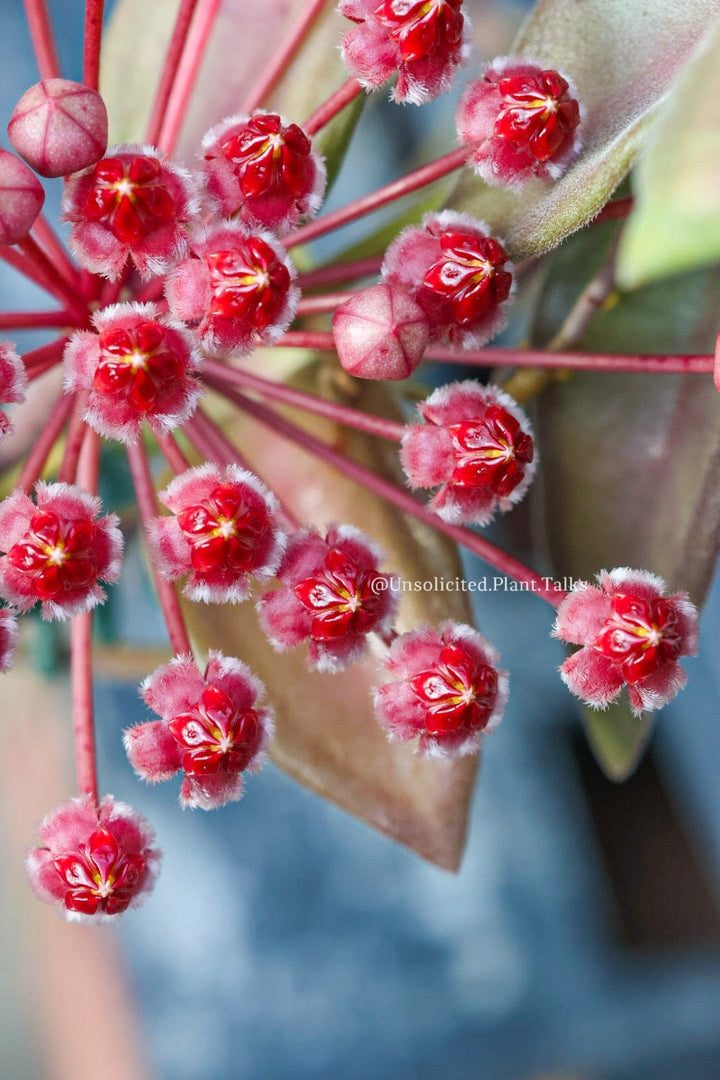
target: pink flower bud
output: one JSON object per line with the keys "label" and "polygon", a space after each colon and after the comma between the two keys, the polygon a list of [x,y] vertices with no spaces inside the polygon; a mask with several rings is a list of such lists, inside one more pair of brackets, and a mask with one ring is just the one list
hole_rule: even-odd
{"label": "pink flower bud", "polygon": [[503,306],[512,293],[512,265],[501,242],[490,235],[488,226],[466,214],[449,211],[424,215],[422,227],[411,226],[403,230],[388,248],[383,266],[383,278],[391,284],[400,286],[410,293],[424,311],[429,323],[431,341],[445,340],[465,348],[478,348],[496,335],[506,322]]}
{"label": "pink flower bud", "polygon": [[241,661],[211,650],[205,674],[201,673],[191,657],[179,657],[157,669],[141,686],[143,700],[162,718],[135,726],[124,733],[124,744],[133,768],[148,782],[167,780],[181,770],[184,774],[180,798],[182,806],[210,809],[240,799],[242,792],[244,771],[257,772],[264,762],[266,748],[274,733],[273,711],[267,707],[258,707],[265,690],[263,685]]}
{"label": "pink flower bud", "polygon": [[40,601],[42,617],[46,619],[64,619],[90,610],[105,599],[105,593],[98,582],[116,582],[120,573],[123,541],[115,514],[100,518],[101,501],[79,487],[61,483],[47,484],[40,482],[36,488],[36,504],[19,488],[0,504],[0,597],[21,611],[27,611]]}
{"label": "pink flower bud", "polygon": [[391,628],[397,603],[389,576],[378,571],[377,567],[383,557],[382,552],[359,529],[347,525],[329,528],[325,538],[313,529],[304,529],[291,536],[277,575],[283,587],[262,597],[258,604],[259,624],[280,652],[309,641],[308,666],[321,671],[337,671],[361,658],[367,647],[367,636],[371,631],[384,636]]}
{"label": "pink flower bud", "polygon": [[486,183],[513,188],[520,187],[534,177],[549,181],[558,179],[580,151],[581,145],[578,133],[581,121],[581,111],[574,89],[568,79],[557,72],[522,58],[503,57],[495,60],[481,79],[469,83],[460,100],[456,115],[456,123],[460,140],[475,147],[469,161]]}
{"label": "pink flower bud", "polygon": [[96,163],[103,155],[107,147],[108,119],[104,101],[98,93],[79,83],[57,78],[39,82],[26,91],[15,107],[8,128],[8,136],[13,147],[38,174],[47,177],[66,176]]}
{"label": "pink flower bud", "polygon": [[[0,342],[0,405],[22,403],[25,399],[28,382],[23,362],[11,342]],[[0,408],[0,439],[11,427],[11,423],[5,412]]]}
{"label": "pink flower bud", "polygon": [[244,355],[259,345],[272,345],[284,333],[295,314],[299,292],[293,285],[295,270],[281,243],[269,232],[252,230],[238,222],[226,222],[198,231],[192,243],[192,254],[175,269],[166,281],[166,295],[172,316],[196,330],[202,348],[210,354],[223,357]]}
{"label": "pink flower bud", "polygon": [[198,210],[195,185],[188,172],[164,159],[159,151],[149,146],[122,145],[113,147],[94,167],[67,180],[63,201],[63,218],[73,224],[69,244],[84,268],[113,280],[119,278],[130,256],[141,276],[145,278],[165,272],[183,257],[187,249],[187,229]]}
{"label": "pink flower bud", "polygon": [[285,232],[297,224],[300,218],[314,216],[320,207],[325,188],[326,174],[322,158],[312,151],[310,140],[299,126],[274,113],[259,112],[251,116],[236,116],[225,119],[206,134],[202,142],[206,188],[224,216],[238,215],[250,227],[264,226],[277,233]]}
{"label": "pink flower bud", "polygon": [[43,206],[45,195],[42,186],[35,175],[12,153],[0,149],[0,245],[4,246],[18,243],[28,235]]}
{"label": "pink flower bud", "polygon": [[395,101],[422,104],[450,89],[457,66],[464,62],[469,48],[469,22],[462,12],[462,0],[379,0],[340,0],[338,11],[356,24],[344,37],[341,46],[344,61],[349,71],[368,90],[375,89],[397,73],[397,82],[392,95]]}
{"label": "pink flower bud", "polygon": [[360,378],[397,381],[407,378],[421,362],[429,338],[429,325],[423,310],[405,289],[390,283],[381,283],[362,290],[339,306],[333,315],[333,332],[338,356],[343,367],[348,373]]}
{"label": "pink flower bud", "polygon": [[668,703],[686,683],[687,677],[677,661],[682,655],[696,655],[698,648],[698,611],[684,592],[666,596],[666,585],[662,579],[647,571],[621,568],[597,575],[600,588],[580,582],[559,606],[553,636],[582,647],[568,658],[560,668],[561,677],[571,691],[592,707],[604,708],[617,697],[627,684],[632,711],[638,716],[645,710],[656,710]]}
{"label": "pink flower bud", "polygon": [[401,460],[411,487],[440,488],[428,505],[449,523],[487,525],[498,510],[505,511],[523,498],[533,478],[536,466],[531,428],[528,418],[510,396],[495,388],[470,380],[438,388],[418,409],[426,423],[408,427],[402,443]]}
{"label": "pink flower bud", "polygon": [[277,571],[285,546],[286,538],[275,517],[278,506],[277,500],[255,476],[237,466],[220,467],[214,464],[207,464],[178,475],[157,497],[174,515],[155,519],[151,536],[153,553],[164,576],[170,580],[189,574],[184,593],[192,600],[218,603],[243,601],[247,598],[252,580],[266,581]]}
{"label": "pink flower bud", "polygon": [[31,851],[26,862],[30,883],[40,899],[60,906],[66,918],[74,922],[104,922],[109,915],[119,915],[130,907],[137,907],[154,886],[160,864],[161,852],[150,846],[156,838],[146,820],[130,807],[106,795],[98,808],[88,794],[78,799],[69,799],[49,813],[38,830],[42,846]]}
{"label": "pink flower bud", "polygon": [[494,729],[500,722],[508,696],[507,672],[498,670],[499,655],[480,633],[466,625],[447,622],[439,631],[427,625],[396,638],[386,660],[387,671],[396,678],[378,689],[375,697],[376,715],[391,739],[409,740],[419,737],[418,750],[428,757],[457,757],[476,752],[480,746],[482,735]]}
{"label": "pink flower bud", "polygon": [[129,443],[137,441],[145,419],[153,431],[163,435],[189,418],[197,407],[202,391],[195,374],[201,361],[190,337],[184,328],[161,316],[153,304],[128,303],[115,305],[99,310],[92,319],[98,333],[79,331],[70,340],[64,352],[64,378],[66,391],[89,390],[85,419],[100,434]]}

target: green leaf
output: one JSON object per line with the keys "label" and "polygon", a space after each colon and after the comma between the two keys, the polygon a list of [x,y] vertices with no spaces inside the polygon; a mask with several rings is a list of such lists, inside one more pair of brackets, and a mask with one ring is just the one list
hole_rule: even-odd
{"label": "green leaf", "polygon": [[611,0],[540,0],[519,33],[511,53],[532,58],[571,76],[587,113],[583,136],[584,149],[578,161],[558,183],[548,186],[535,181],[516,194],[489,187],[466,169],[450,204],[489,222],[509,246],[514,258],[523,259],[547,252],[595,216],[633,164],[658,105],[677,74],[701,40],[710,21],[720,12],[719,0]]}
{"label": "green leaf", "polygon": [[634,177],[636,204],[623,238],[618,265],[618,280],[629,288],[720,260],[720,21],[716,21],[698,54],[683,72],[660,113]]}
{"label": "green leaf", "polygon": [[[590,580],[600,570],[624,565],[649,569],[663,576],[672,590],[687,590],[697,604],[703,603],[720,547],[720,399],[709,376],[573,374],[544,393],[538,404],[538,434],[543,470],[543,502],[549,548],[555,575]],[[698,271],[674,282],[671,294],[664,286],[653,286],[615,297],[613,303],[595,317],[579,349],[603,352],[701,352],[711,350],[720,295],[720,276]],[[626,703],[601,714],[585,714],[589,739],[601,766],[612,779],[624,778],[634,769],[649,733],[650,721],[637,722]],[[542,340],[587,276],[589,238],[583,234],[558,255],[540,304]]]}

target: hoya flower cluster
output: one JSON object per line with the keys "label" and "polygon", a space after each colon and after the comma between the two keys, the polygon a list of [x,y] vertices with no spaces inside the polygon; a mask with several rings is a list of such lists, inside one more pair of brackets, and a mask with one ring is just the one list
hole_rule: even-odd
{"label": "hoya flower cluster", "polygon": [[[191,169],[174,161],[161,91],[145,141],[107,146],[108,116],[91,63],[85,85],[49,73],[20,98],[7,130],[16,155],[0,150],[0,244],[15,245],[10,261],[64,306],[30,324],[58,329],[58,340],[20,356],[11,342],[0,343],[0,404],[20,406],[30,381],[62,362],[63,391],[0,512],[0,671],[11,667],[18,640],[17,617],[39,604],[43,619],[71,620],[79,795],[48,814],[27,865],[35,892],[80,919],[113,916],[138,903],[152,886],[159,860],[151,829],[133,810],[99,793],[92,747],[91,613],[120,574],[123,542],[117,517],[103,511],[97,494],[100,438],[124,447],[174,657],[145,678],[140,693],[153,716],[123,734],[129,762],[148,783],[179,779],[181,805],[208,810],[241,798],[245,775],[261,768],[274,734],[273,685],[266,688],[243,660],[212,649],[202,661],[195,658],[176,591],[192,604],[255,604],[258,629],[279,653],[303,648],[308,668],[323,677],[374,656],[379,674],[374,696],[377,719],[390,739],[406,741],[428,758],[471,755],[502,719],[509,682],[496,649],[473,627],[451,621],[398,631],[400,580],[373,537],[342,521],[302,524],[246,462],[206,396],[209,390],[382,497],[533,586],[543,579],[465,526],[484,526],[522,500],[533,478],[538,456],[528,415],[502,388],[469,378],[438,388],[418,406],[418,418],[405,425],[276,384],[270,367],[260,375],[247,362],[258,348],[327,346],[348,374],[360,378],[402,382],[435,346],[472,358],[502,330],[517,285],[510,246],[489,223],[453,210],[436,210],[401,230],[371,271],[376,281],[335,297],[312,291],[324,282],[366,282],[369,272],[350,263],[299,271],[288,252],[391,198],[383,189],[363,204],[320,217],[327,171],[315,137],[352,97],[392,80],[394,101],[420,104],[447,90],[469,56],[470,26],[462,0],[341,0],[337,9],[351,24],[339,45],[351,79],[310,117],[287,117],[261,107],[212,121]],[[634,711],[663,705],[684,683],[677,659],[696,650],[696,612],[684,594],[666,597],[664,583],[648,573],[620,570],[560,601],[556,634],[581,648],[564,663],[561,676],[580,698],[602,708],[627,686]],[[405,178],[396,194],[404,195],[467,164],[488,183],[511,188],[555,182],[581,152],[582,111],[570,77],[533,59],[499,58],[463,91],[456,118],[461,149]],[[267,405],[276,400],[395,442],[409,488],[428,492],[427,504],[323,442]],[[40,214],[45,193],[35,174],[64,181],[62,215],[69,228],[69,256]],[[147,443],[174,475],[157,491]],[[332,332],[308,330],[304,316],[332,312]],[[47,477],[51,450],[66,433],[57,477]],[[165,73],[170,81],[187,78],[170,50]],[[38,8],[32,16],[47,38],[47,12]],[[85,57],[100,56],[90,28]],[[10,418],[0,411],[0,438],[11,430]]]}

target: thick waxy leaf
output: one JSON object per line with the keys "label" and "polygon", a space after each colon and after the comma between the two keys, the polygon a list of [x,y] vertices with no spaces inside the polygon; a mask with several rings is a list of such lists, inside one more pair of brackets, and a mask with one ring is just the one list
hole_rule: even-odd
{"label": "thick waxy leaf", "polygon": [[618,277],[622,284],[631,287],[717,261],[720,256],[720,22],[716,21],[699,53],[682,73],[673,91],[662,108],[634,177],[634,186],[637,202],[624,236],[618,264]]}
{"label": "thick waxy leaf", "polygon": [[[591,581],[599,570],[625,565],[651,570],[663,576],[672,590],[687,590],[695,603],[703,602],[717,558],[720,537],[717,527],[720,511],[720,401],[709,376],[619,375],[584,373],[572,375],[543,394],[539,402],[539,438],[544,471],[545,508],[550,549],[555,574]],[[613,304],[596,316],[579,348],[589,351],[636,352],[711,351],[720,290],[719,276],[696,272],[674,282],[672,292],[658,285],[616,297]],[[588,718],[588,736],[603,769],[616,780],[632,772],[649,734],[649,721],[637,722],[624,705]],[[586,274],[570,251],[560,258],[539,306],[545,316],[541,339],[547,341],[547,314],[568,309],[569,301]],[[586,254],[587,237],[576,238],[576,257]]]}
{"label": "thick waxy leaf", "polygon": [[558,183],[548,186],[535,181],[518,194],[490,188],[466,169],[451,204],[491,223],[495,231],[507,241],[514,258],[522,259],[546,252],[596,215],[633,163],[657,107],[680,68],[688,60],[720,7],[718,0],[653,0],[594,0],[590,3],[573,0],[541,0],[522,28],[511,50],[571,76],[587,114],[583,137],[584,149],[579,160]]}
{"label": "thick waxy leaf", "polygon": [[[235,607],[186,605],[186,615],[199,648],[217,647],[248,662],[267,684],[269,697],[277,711],[277,734],[271,753],[276,763],[296,779],[444,868],[457,869],[463,848],[468,811],[478,759],[426,761],[405,744],[389,743],[374,717],[370,691],[381,680],[380,653],[338,675],[310,673],[305,668],[305,648],[278,655],[260,633],[252,604]],[[323,526],[332,521],[353,523],[375,538],[387,552],[386,568],[415,583],[462,576],[456,550],[430,530],[409,519],[285,441],[245,418],[233,422],[232,432],[253,467],[304,523]],[[401,629],[451,618],[470,623],[471,615],[462,593],[424,592],[403,593],[401,601]],[[398,479],[397,448],[315,419],[312,431],[376,470]],[[327,370],[316,367],[293,380],[294,384],[341,399],[378,414],[393,415],[388,394],[380,384],[346,382],[346,393],[327,385]]]}
{"label": "thick waxy leaf", "polygon": [[[306,6],[306,0],[223,0],[206,49],[177,150],[178,156],[193,166],[203,134],[221,119],[239,112],[251,89],[261,76],[283,38]],[[119,0],[105,40],[103,53],[102,90],[109,110],[111,142],[141,141],[150,113],[153,96],[177,12],[179,0]],[[328,0],[326,7],[264,107],[275,109],[299,124],[347,78],[337,46],[347,22],[337,14],[335,0]],[[365,96],[354,106],[345,110],[317,137],[316,146],[328,158],[329,175],[335,174]]]}

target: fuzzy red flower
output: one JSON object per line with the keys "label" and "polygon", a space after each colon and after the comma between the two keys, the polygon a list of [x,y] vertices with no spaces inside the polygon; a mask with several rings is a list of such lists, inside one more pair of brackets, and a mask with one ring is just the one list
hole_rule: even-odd
{"label": "fuzzy red flower", "polygon": [[440,487],[428,505],[444,519],[452,523],[487,525],[498,510],[505,511],[523,498],[533,478],[536,466],[531,427],[527,417],[510,396],[495,388],[470,380],[440,387],[418,409],[426,423],[408,427],[402,443],[401,460],[412,488]]}
{"label": "fuzzy red flower", "polygon": [[460,140],[473,146],[470,162],[486,183],[513,188],[520,187],[534,177],[546,180],[556,180],[564,173],[581,148],[579,134],[581,111],[575,91],[568,79],[552,69],[544,69],[539,65],[522,58],[503,57],[495,60],[481,79],[469,83],[461,98],[455,115]]}
{"label": "fuzzy red flower", "polygon": [[638,716],[645,710],[656,710],[668,703],[686,683],[687,677],[677,661],[682,655],[696,655],[698,648],[698,612],[684,592],[666,596],[665,581],[648,571],[620,568],[598,574],[599,588],[585,583],[578,584],[559,607],[553,634],[564,641],[583,646],[565,661],[560,670],[563,680],[571,691],[592,707],[604,708],[617,697],[627,684],[632,711]]}
{"label": "fuzzy red flower", "polygon": [[308,666],[321,671],[337,671],[359,659],[366,650],[368,633],[386,634],[392,626],[396,604],[389,576],[377,571],[384,554],[359,530],[345,525],[329,528],[325,538],[313,529],[303,529],[290,537],[285,555],[277,574],[284,587],[264,595],[258,603],[259,622],[276,649],[283,651],[309,641]]}
{"label": "fuzzy red flower", "polygon": [[98,808],[89,795],[62,803],[46,817],[39,828],[39,836],[44,845],[32,850],[26,862],[31,885],[41,900],[59,904],[68,920],[97,922],[139,905],[152,888],[159,869],[160,852],[152,846],[154,835],[148,823],[132,808],[106,795]]}
{"label": "fuzzy red flower", "polygon": [[300,218],[314,216],[321,205],[326,183],[326,174],[323,159],[312,151],[311,141],[298,125],[275,113],[258,112],[252,116],[235,116],[226,119],[209,131],[202,141],[206,188],[224,216],[238,215],[250,227],[263,226],[278,233],[284,232],[296,225]]}
{"label": "fuzzy red flower", "polygon": [[211,650],[205,672],[201,673],[191,657],[179,657],[157,669],[141,686],[142,698],[162,719],[139,724],[124,733],[124,743],[130,761],[137,773],[151,783],[166,780],[182,770],[184,774],[180,798],[182,806],[210,809],[240,799],[242,792],[244,771],[257,772],[264,762],[266,748],[274,732],[273,711],[267,707],[258,707],[265,690],[263,685],[241,661]]}
{"label": "fuzzy red flower", "polygon": [[502,307],[512,292],[512,265],[500,241],[490,236],[488,226],[466,214],[444,211],[425,215],[421,227],[411,226],[402,231],[387,250],[382,271],[384,279],[407,290],[425,312],[430,328],[430,340],[446,340],[466,348],[478,348],[497,334],[506,321]]}
{"label": "fuzzy red flower", "polygon": [[264,231],[254,233],[240,223],[227,222],[198,232],[192,244],[192,256],[179,265],[166,281],[166,296],[173,316],[195,329],[203,349],[210,354],[223,357],[243,355],[259,345],[269,345],[277,341],[293,319],[299,293],[292,283],[295,271],[283,247],[273,235]]}
{"label": "fuzzy red flower", "polygon": [[36,488],[36,505],[24,491],[16,490],[0,504],[0,580],[0,597],[20,611],[27,611],[40,601],[42,618],[65,619],[92,609],[106,597],[99,582],[116,582],[120,573],[123,542],[115,514],[100,518],[101,501],[79,487],[61,483],[47,484],[40,482]]}
{"label": "fuzzy red flower", "polygon": [[469,23],[462,11],[462,0],[340,0],[338,11],[356,24],[344,37],[341,46],[344,61],[350,72],[368,90],[374,90],[397,73],[397,80],[392,96],[395,101],[423,104],[451,88],[456,68],[465,60],[469,47]]}
{"label": "fuzzy red flower", "polygon": [[[12,342],[0,342],[0,405],[20,403],[24,401],[28,383],[25,367],[21,358],[16,351]],[[5,412],[0,408],[0,438],[11,429],[11,421]]]}
{"label": "fuzzy red flower", "polygon": [[126,303],[103,308],[92,318],[97,332],[81,331],[76,333],[66,347],[64,355],[64,378],[66,391],[89,390],[85,419],[100,434],[130,443],[138,440],[144,419],[155,433],[163,434],[183,423],[196,409],[202,390],[195,376],[201,360],[191,337],[183,326],[171,323],[153,304]]}
{"label": "fuzzy red flower", "polygon": [[154,556],[164,576],[171,580],[189,574],[184,592],[191,600],[220,603],[244,601],[248,596],[252,579],[265,582],[276,572],[284,550],[286,538],[276,519],[277,500],[254,475],[233,464],[223,468],[214,464],[207,464],[178,475],[157,497],[174,515],[155,519],[151,537]]}
{"label": "fuzzy red flower", "polygon": [[121,145],[110,148],[107,155],[93,167],[68,179],[63,199],[63,218],[73,224],[69,244],[82,266],[111,280],[118,279],[130,257],[141,276],[145,278],[167,272],[187,251],[187,229],[198,208],[195,185],[187,171],[165,160],[159,151],[150,146]]}
{"label": "fuzzy red flower", "polygon": [[446,622],[440,630],[425,625],[398,637],[391,647],[386,662],[387,671],[396,678],[378,689],[375,696],[376,715],[391,739],[410,740],[419,737],[418,750],[429,757],[455,757],[477,752],[482,735],[494,729],[500,723],[508,695],[507,674],[498,670],[499,655],[480,633],[466,625]]}

